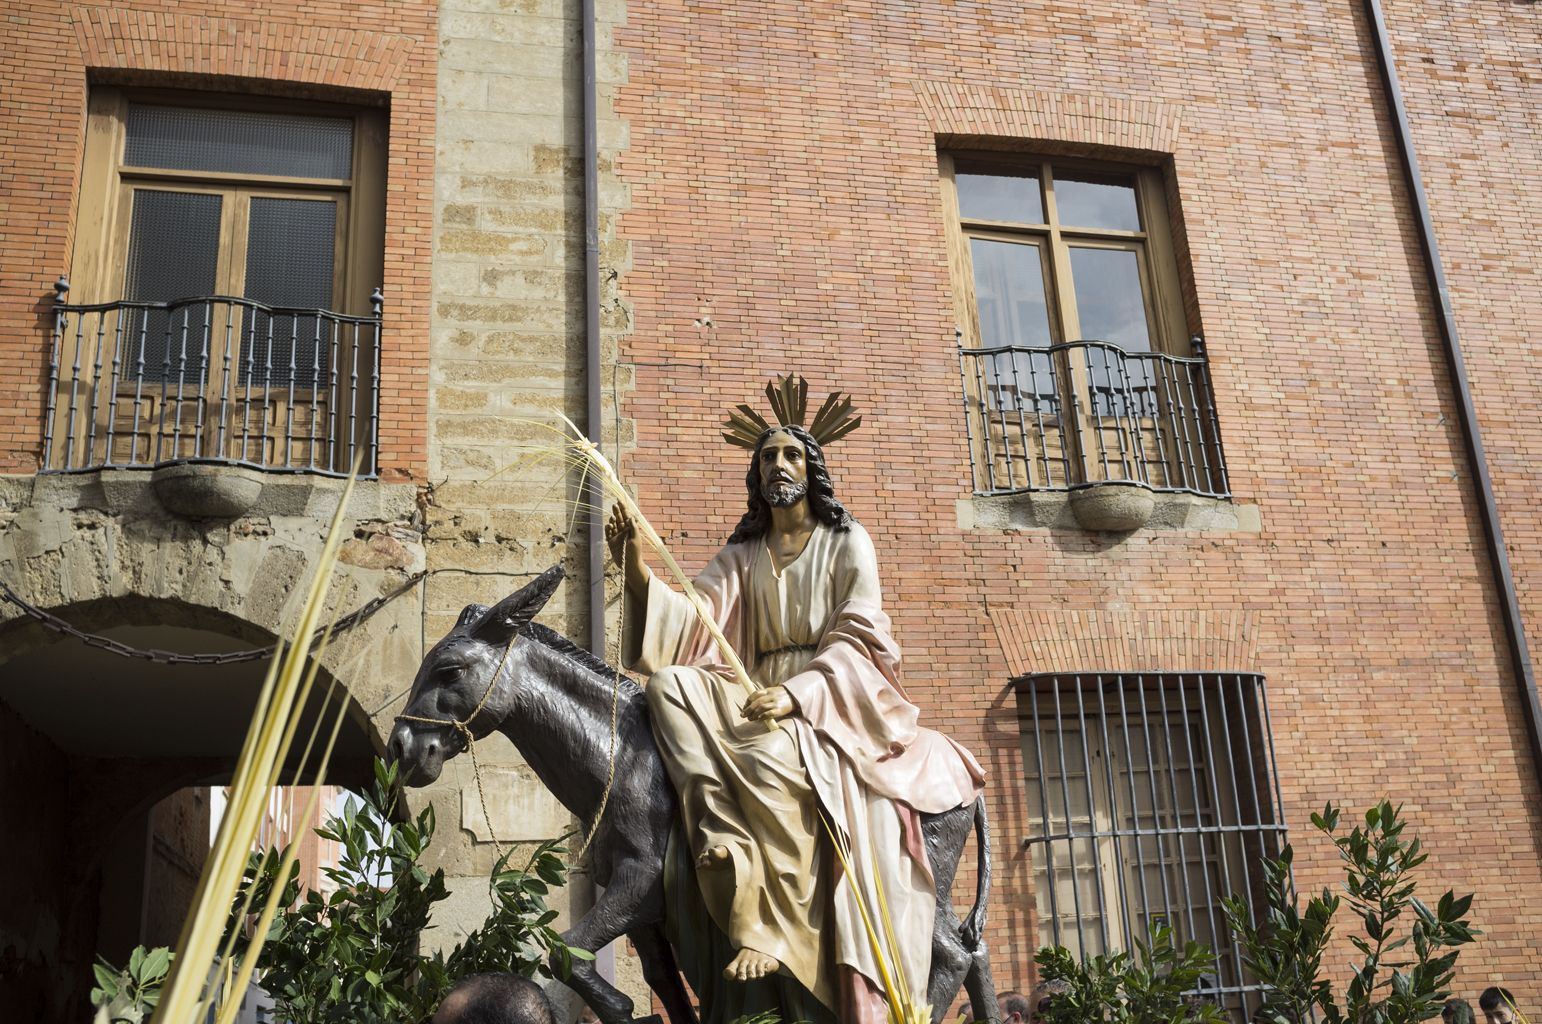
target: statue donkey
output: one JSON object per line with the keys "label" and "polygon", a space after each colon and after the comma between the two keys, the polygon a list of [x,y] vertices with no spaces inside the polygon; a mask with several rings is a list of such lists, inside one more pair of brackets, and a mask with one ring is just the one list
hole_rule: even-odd
{"label": "statue donkey", "polygon": [[[494,606],[467,605],[454,628],[426,654],[388,747],[409,786],[433,783],[446,761],[466,749],[466,732],[479,738],[498,730],[507,735],[555,798],[589,828],[600,810],[608,778],[613,784],[590,849],[593,877],[604,893],[563,937],[569,945],[593,952],[625,934],[637,949],[646,979],[674,1024],[694,1024],[697,1020],[665,931],[665,858],[672,831],[680,830],[676,798],[654,743],[642,688],[534,619],[564,577],[559,565]],[[974,1018],[999,1024],[1000,1018],[982,936],[991,872],[988,854],[988,824],[982,799],[971,805],[923,818],[923,833],[938,892],[928,999],[939,1022],[962,986],[967,987]],[[568,983],[607,1024],[663,1024],[656,1015],[634,1019],[632,1000],[601,978],[592,962],[576,960]],[[961,924],[949,899],[958,862],[971,828],[976,836],[978,863],[975,903]],[[615,706],[614,765],[612,761],[612,702]]]}

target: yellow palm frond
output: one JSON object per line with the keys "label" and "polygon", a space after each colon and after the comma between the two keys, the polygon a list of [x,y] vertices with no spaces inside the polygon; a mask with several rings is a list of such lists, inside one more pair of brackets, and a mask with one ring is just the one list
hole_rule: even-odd
{"label": "yellow palm frond", "polygon": [[[888,1011],[889,1024],[931,1024],[932,1008],[910,990],[879,875],[875,856],[869,857],[879,904],[876,914],[870,905],[862,876],[853,870],[853,856],[847,839],[836,831],[821,810],[821,821],[845,873],[850,881],[850,887],[881,977]],[[874,924],[875,915],[880,919],[885,933],[881,938]]]}
{"label": "yellow palm frond", "polygon": [[[278,641],[231,783],[229,803],[199,880],[198,888],[177,944],[178,954],[152,1020],[154,1024],[192,1024],[203,1021],[216,994],[206,992],[209,970],[216,965],[227,915],[241,883],[250,850],[254,847],[263,812],[293,738],[317,666],[308,660],[323,612],[338,551],[348,531],[342,527],[358,470],[357,462],[350,474],[329,527],[315,571],[289,641]],[[216,984],[216,991],[223,989],[222,1004],[239,1003],[242,993],[233,984]],[[234,978],[245,988],[256,953],[248,952],[242,972]],[[228,955],[218,965],[221,973],[228,978],[232,959]],[[325,756],[317,773],[325,771]]]}

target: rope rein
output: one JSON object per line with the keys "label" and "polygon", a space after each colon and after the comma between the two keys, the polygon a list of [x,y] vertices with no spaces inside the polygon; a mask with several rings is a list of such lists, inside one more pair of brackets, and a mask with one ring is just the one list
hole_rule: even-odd
{"label": "rope rein", "polygon": [[[489,813],[480,766],[475,750],[475,737],[470,727],[481,713],[506,667],[515,645],[522,637],[517,631],[509,642],[480,700],[469,716],[464,719],[440,719],[403,713],[395,716],[395,721],[410,721],[454,728],[464,738],[471,761],[481,810],[500,861],[507,855],[498,838]],[[612,692],[608,772],[598,808],[581,847],[575,855],[575,862],[582,861],[596,836],[610,797],[615,776],[618,741],[619,701],[621,674],[614,671]]]}
{"label": "rope rein", "polygon": [[575,857],[575,861],[582,861],[595,837],[607,806],[615,777],[618,740],[618,717],[621,674],[618,670],[613,676],[608,774],[594,819],[581,847]]}
{"label": "rope rein", "polygon": [[452,727],[462,735],[465,740],[472,767],[482,813],[500,861],[507,855],[498,838],[488,809],[480,766],[475,750],[475,737],[470,727],[484,708],[508,662],[514,647],[521,635],[516,631],[506,646],[502,656],[479,702],[466,719],[437,719],[403,713],[395,716],[395,721],[414,721],[435,725]]}

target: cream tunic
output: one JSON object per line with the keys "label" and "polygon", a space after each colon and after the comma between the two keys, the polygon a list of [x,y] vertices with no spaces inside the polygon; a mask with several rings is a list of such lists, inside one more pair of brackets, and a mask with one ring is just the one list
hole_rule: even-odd
{"label": "cream tunic", "polygon": [[[875,555],[866,531],[855,523],[847,533],[818,526],[801,554],[778,572],[763,540],[726,546],[695,585],[757,683],[786,686],[799,708],[778,730],[744,719],[739,711],[748,694],[732,677],[686,599],[653,578],[645,608],[629,608],[623,638],[625,662],[651,675],[648,692],[655,736],[678,793],[692,857],[713,844],[729,849],[730,866],[696,873],[708,911],[735,948],[752,948],[778,958],[789,973],[843,1020],[883,1019],[873,996],[882,983],[851,892],[856,881],[872,887],[874,865],[879,871],[910,986],[923,996],[929,968],[935,893],[916,812],[940,812],[974,799],[984,776],[969,754],[934,732],[916,727],[917,712],[898,683],[898,659],[881,606]],[[831,855],[819,811],[856,852],[855,879],[844,876]],[[842,979],[837,964],[856,974]]]}

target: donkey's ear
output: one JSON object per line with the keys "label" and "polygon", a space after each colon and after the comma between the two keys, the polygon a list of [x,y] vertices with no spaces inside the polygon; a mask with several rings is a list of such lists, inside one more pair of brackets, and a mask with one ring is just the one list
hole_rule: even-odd
{"label": "donkey's ear", "polygon": [[492,644],[506,644],[516,632],[528,624],[547,602],[566,575],[559,564],[546,571],[517,592],[504,599],[484,613],[470,629],[472,634],[484,642]]}
{"label": "donkey's ear", "polygon": [[480,604],[473,603],[467,605],[460,614],[455,627],[458,631],[464,629],[472,623],[481,618],[488,610],[488,606]]}

